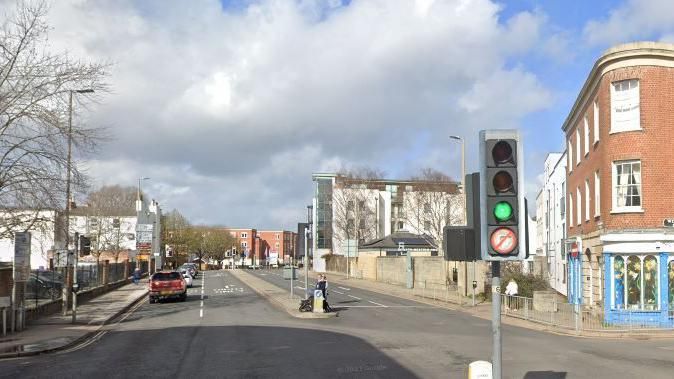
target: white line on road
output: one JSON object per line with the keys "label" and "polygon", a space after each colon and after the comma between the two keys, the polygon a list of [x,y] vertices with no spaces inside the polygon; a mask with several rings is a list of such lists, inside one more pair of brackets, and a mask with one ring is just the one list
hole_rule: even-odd
{"label": "white line on road", "polygon": [[203,310],[204,304],[203,300],[204,298],[205,280],[205,273],[203,273],[202,276],[201,294],[200,313],[200,318],[203,318]]}
{"label": "white line on road", "polygon": [[331,291],[333,292],[344,295],[344,293],[336,290]]}
{"label": "white line on road", "polygon": [[361,298],[351,295],[346,295],[348,296],[356,299],[361,300]]}
{"label": "white line on road", "polygon": [[305,288],[304,287],[296,286],[294,287],[300,289],[304,290]]}
{"label": "white line on road", "polygon": [[338,287],[339,288],[347,291],[351,291],[349,290],[351,289],[343,287],[339,286]]}
{"label": "white line on road", "polygon": [[383,307],[387,307],[387,306],[382,304],[367,300],[369,301],[367,302],[369,302],[376,305]]}

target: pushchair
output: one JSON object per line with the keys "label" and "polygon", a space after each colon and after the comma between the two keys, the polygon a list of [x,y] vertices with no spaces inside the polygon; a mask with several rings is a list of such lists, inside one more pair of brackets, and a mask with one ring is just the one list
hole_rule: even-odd
{"label": "pushchair", "polygon": [[302,312],[312,312],[313,310],[313,304],[314,298],[315,297],[311,296],[305,300],[301,300],[300,302],[299,311]]}

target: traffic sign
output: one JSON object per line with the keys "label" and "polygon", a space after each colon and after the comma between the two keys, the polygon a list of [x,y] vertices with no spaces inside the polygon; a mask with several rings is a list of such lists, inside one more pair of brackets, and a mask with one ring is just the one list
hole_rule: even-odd
{"label": "traffic sign", "polygon": [[508,254],[514,250],[517,245],[517,236],[511,229],[504,227],[496,229],[492,233],[490,240],[490,244],[494,251],[500,254]]}

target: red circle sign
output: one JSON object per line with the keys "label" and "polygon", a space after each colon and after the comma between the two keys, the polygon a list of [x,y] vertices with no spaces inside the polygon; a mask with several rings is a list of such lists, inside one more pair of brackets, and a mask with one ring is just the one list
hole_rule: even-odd
{"label": "red circle sign", "polygon": [[517,246],[517,237],[514,232],[510,229],[505,227],[501,227],[494,230],[491,235],[490,240],[491,245],[492,249],[498,253],[503,255],[511,253]]}

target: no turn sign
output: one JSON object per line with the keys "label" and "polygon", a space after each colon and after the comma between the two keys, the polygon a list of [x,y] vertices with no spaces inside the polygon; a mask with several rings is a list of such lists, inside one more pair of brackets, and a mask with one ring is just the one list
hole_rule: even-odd
{"label": "no turn sign", "polygon": [[490,238],[490,243],[494,251],[498,253],[503,255],[511,253],[517,245],[517,237],[514,232],[510,229],[505,227],[501,227],[493,231]]}

